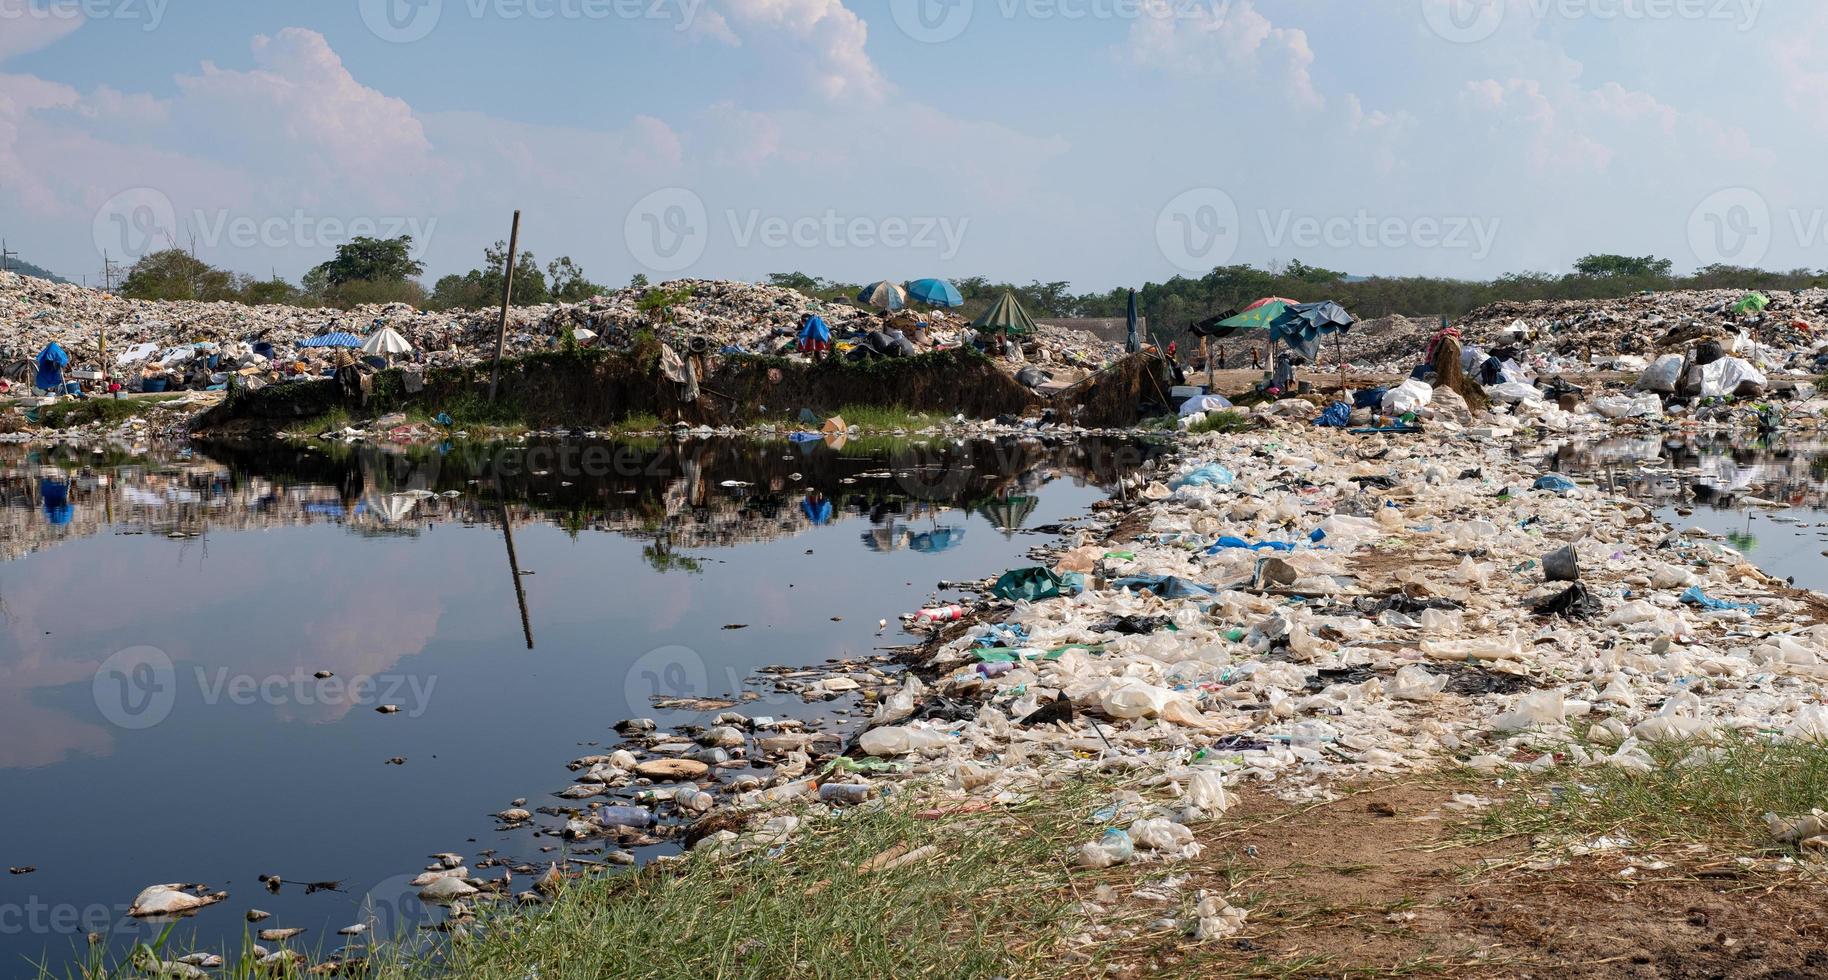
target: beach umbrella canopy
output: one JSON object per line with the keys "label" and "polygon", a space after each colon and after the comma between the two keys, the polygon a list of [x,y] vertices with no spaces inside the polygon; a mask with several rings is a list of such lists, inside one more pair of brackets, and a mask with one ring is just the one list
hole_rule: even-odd
{"label": "beach umbrella canopy", "polygon": [[887,281],[879,281],[863,288],[857,296],[858,302],[884,310],[899,310],[906,305],[908,294],[901,286]]}
{"label": "beach umbrella canopy", "polygon": [[1255,302],[1243,312],[1215,321],[1205,321],[1195,326],[1195,331],[1204,336],[1223,337],[1242,332],[1269,329],[1286,314],[1289,308],[1296,301],[1280,298],[1271,298]]}
{"label": "beach umbrella canopy", "polygon": [[1037,326],[1011,292],[1005,292],[994,305],[972,322],[971,326],[982,332],[1027,335],[1035,332]]}
{"label": "beach umbrella canopy", "polygon": [[962,295],[954,285],[947,281],[934,278],[915,280],[907,286],[907,294],[911,299],[929,306],[951,308],[961,307],[964,302]]}
{"label": "beach umbrella canopy", "polygon": [[1283,343],[1311,362],[1317,359],[1320,337],[1329,334],[1345,334],[1357,321],[1334,300],[1313,303],[1287,305],[1283,316],[1271,324],[1272,339]]}
{"label": "beach umbrella canopy", "polygon": [[932,531],[916,533],[911,536],[909,544],[911,550],[922,553],[939,553],[950,550],[962,544],[965,534],[965,529],[948,525],[935,527]]}
{"label": "beach umbrella canopy", "polygon": [[367,354],[384,356],[411,353],[414,348],[399,332],[389,326],[383,326],[377,330],[361,345],[361,349]]}
{"label": "beach umbrella canopy", "polygon": [[337,331],[315,337],[299,342],[298,347],[303,348],[359,348],[363,346],[363,339],[347,332]]}

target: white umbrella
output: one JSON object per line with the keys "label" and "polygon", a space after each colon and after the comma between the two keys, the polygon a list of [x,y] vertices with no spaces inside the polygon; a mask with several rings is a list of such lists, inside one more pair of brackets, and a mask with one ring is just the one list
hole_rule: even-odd
{"label": "white umbrella", "polygon": [[390,326],[382,326],[367,339],[362,346],[363,353],[388,356],[413,352],[414,347],[398,332]]}

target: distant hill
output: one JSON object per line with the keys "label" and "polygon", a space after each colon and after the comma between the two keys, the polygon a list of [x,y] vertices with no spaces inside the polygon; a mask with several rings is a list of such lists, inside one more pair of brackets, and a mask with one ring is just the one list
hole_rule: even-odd
{"label": "distant hill", "polygon": [[44,279],[58,283],[70,283],[70,281],[34,264],[23,261],[16,257],[9,257],[6,262],[6,271],[26,276]]}

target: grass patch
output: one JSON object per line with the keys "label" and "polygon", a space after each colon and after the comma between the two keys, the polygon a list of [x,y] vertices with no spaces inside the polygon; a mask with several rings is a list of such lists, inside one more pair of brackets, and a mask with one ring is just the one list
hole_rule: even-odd
{"label": "grass patch", "polygon": [[864,429],[920,429],[943,421],[943,417],[928,413],[916,413],[898,405],[881,406],[863,405],[846,405],[834,414],[841,417],[848,423]]}
{"label": "grass patch", "polygon": [[1473,835],[1488,838],[1527,834],[1549,845],[1562,845],[1608,835],[1627,835],[1637,846],[1701,845],[1722,853],[1740,855],[1750,852],[1793,852],[1795,848],[1775,842],[1762,816],[1768,811],[1787,816],[1805,813],[1828,800],[1828,745],[1739,734],[1713,743],[1669,742],[1646,744],[1653,766],[1643,773],[1614,766],[1559,767],[1534,778],[1529,789],[1514,796],[1473,829]]}
{"label": "grass patch", "polygon": [[[873,811],[853,811],[843,818],[812,824],[779,858],[757,857],[722,863],[694,854],[683,869],[590,877],[574,884],[550,907],[526,916],[501,916],[484,924],[480,938],[452,946],[442,967],[385,968],[376,975],[402,977],[446,975],[481,978],[640,976],[937,976],[954,977],[1028,975],[1047,971],[1072,922],[1065,908],[1074,901],[1063,857],[1070,842],[1095,836],[1082,817],[1102,794],[1093,783],[1074,783],[1012,811],[921,820],[918,802],[906,797]],[[933,846],[933,857],[890,871],[862,872],[858,867],[892,848],[918,849]]]}
{"label": "grass patch", "polygon": [[1219,410],[1208,414],[1202,419],[1190,426],[1186,431],[1191,435],[1210,433],[1230,433],[1247,431],[1255,428],[1256,424],[1248,413],[1232,410]]}
{"label": "grass patch", "polygon": [[94,397],[79,400],[61,401],[38,409],[40,422],[48,427],[60,429],[97,422],[117,422],[149,412],[163,402],[184,398],[187,394],[164,394],[125,399]]}

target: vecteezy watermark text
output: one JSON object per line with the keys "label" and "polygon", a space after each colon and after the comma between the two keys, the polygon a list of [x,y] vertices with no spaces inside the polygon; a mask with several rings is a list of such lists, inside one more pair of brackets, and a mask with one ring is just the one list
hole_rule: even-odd
{"label": "vecteezy watermark text", "polygon": [[428,37],[447,16],[466,16],[472,20],[517,21],[650,21],[672,23],[674,31],[690,30],[705,0],[357,0],[363,21],[378,38],[391,43],[411,43]]}
{"label": "vecteezy watermark text", "polygon": [[1086,21],[1195,20],[1214,24],[1223,23],[1234,7],[1234,0],[889,0],[890,13],[898,28],[911,39],[925,43],[939,43],[959,38],[981,12],[1008,20],[1081,22]]}
{"label": "vecteezy watermark text", "polygon": [[1302,213],[1292,209],[1257,209],[1246,222],[1236,200],[1228,192],[1211,187],[1190,189],[1174,197],[1157,212],[1155,226],[1156,243],[1163,256],[1181,270],[1202,273],[1230,262],[1241,247],[1247,229],[1253,229],[1267,249],[1443,250],[1464,252],[1477,261],[1489,257],[1501,231],[1502,219],[1495,216],[1453,215],[1382,215],[1365,208],[1343,213]]}
{"label": "vecteezy watermark text", "polygon": [[146,32],[156,31],[162,22],[170,0],[0,0],[0,25],[12,20],[54,20],[135,22]]}
{"label": "vecteezy watermark text", "polygon": [[874,215],[847,214],[831,208],[808,214],[779,214],[757,209],[726,209],[715,222],[702,197],[688,189],[675,187],[659,189],[638,200],[625,217],[625,241],[633,258],[645,267],[664,273],[680,272],[699,262],[716,232],[723,232],[732,247],[742,250],[758,249],[882,250],[920,253],[942,262],[958,256],[971,223],[967,216],[906,214]]}
{"label": "vecteezy watermark text", "polygon": [[170,197],[155,188],[139,187],[116,193],[98,209],[91,226],[97,251],[130,261],[167,249],[195,246],[208,249],[297,248],[317,251],[332,250],[361,237],[387,239],[409,236],[422,254],[438,226],[437,217],[386,215],[326,216],[295,208],[290,214],[254,215],[227,209],[196,209],[182,221]]}
{"label": "vecteezy watermark text", "polygon": [[98,668],[92,678],[92,695],[99,711],[110,723],[127,730],[143,730],[164,722],[177,706],[181,687],[190,686],[203,705],[276,706],[386,707],[412,718],[428,710],[438,676],[397,673],[365,674],[344,678],[327,671],[308,673],[300,669],[284,673],[257,674],[194,666],[182,672],[161,648],[137,646],[112,653]]}
{"label": "vecteezy watermark text", "polygon": [[1693,21],[1732,27],[1741,32],[1750,31],[1763,10],[1764,0],[1421,0],[1424,20],[1435,35],[1454,43],[1477,43],[1495,35],[1513,10],[1521,12],[1533,23],[1541,24],[1552,19],[1564,21],[1628,22]]}

